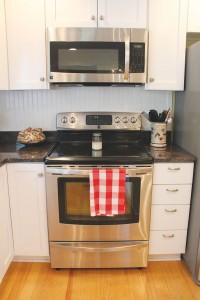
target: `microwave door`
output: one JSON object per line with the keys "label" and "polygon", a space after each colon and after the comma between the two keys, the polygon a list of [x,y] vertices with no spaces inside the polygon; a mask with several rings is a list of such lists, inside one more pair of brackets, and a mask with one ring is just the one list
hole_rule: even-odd
{"label": "microwave door", "polygon": [[128,81],[129,61],[129,48],[128,41],[124,42],[50,42],[50,82],[114,82]]}

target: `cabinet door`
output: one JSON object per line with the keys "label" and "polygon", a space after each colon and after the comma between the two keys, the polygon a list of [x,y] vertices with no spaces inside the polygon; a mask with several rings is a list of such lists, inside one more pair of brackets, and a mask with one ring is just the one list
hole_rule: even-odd
{"label": "cabinet door", "polygon": [[187,32],[200,32],[200,1],[198,0],[189,0],[188,15],[188,21],[187,28]]}
{"label": "cabinet door", "polygon": [[0,283],[9,266],[12,260],[14,255],[13,246],[12,231],[11,224],[10,209],[8,191],[7,174],[6,165],[4,165],[4,166],[0,168],[0,239],[1,243],[0,250]]}
{"label": "cabinet door", "polygon": [[133,28],[146,28],[147,10],[147,0],[122,0],[124,1],[118,0],[98,0],[98,27],[110,27]]}
{"label": "cabinet door", "polygon": [[9,89],[8,72],[7,50],[6,28],[5,19],[5,11],[4,0],[0,0],[0,42],[1,40],[0,53],[0,90],[5,90]]}
{"label": "cabinet door", "polygon": [[148,70],[148,83],[145,87],[149,90],[184,90],[184,78],[185,56],[186,33],[188,0],[149,0],[149,47]]}
{"label": "cabinet door", "polygon": [[21,0],[5,0],[7,27],[8,53],[9,69],[10,89],[14,90],[23,89],[46,89],[46,63],[45,40],[45,19],[44,0],[37,0],[33,1],[29,0],[25,1]]}
{"label": "cabinet door", "polygon": [[17,164],[8,164],[8,177],[10,198],[13,233],[15,255],[20,256],[49,256],[48,246],[47,223],[46,200],[44,169],[44,165],[35,163],[19,163]]}
{"label": "cabinet door", "polygon": [[97,27],[97,0],[46,0],[46,23],[47,27]]}

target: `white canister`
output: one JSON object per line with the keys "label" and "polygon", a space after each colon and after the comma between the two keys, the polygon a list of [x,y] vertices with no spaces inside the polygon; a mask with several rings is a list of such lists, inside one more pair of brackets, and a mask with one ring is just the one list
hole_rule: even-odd
{"label": "white canister", "polygon": [[163,122],[162,123],[156,122],[152,122],[151,125],[151,141],[150,145],[154,147],[165,147],[166,145],[166,139],[167,127],[167,123]]}
{"label": "white canister", "polygon": [[92,138],[92,150],[93,150],[97,151],[102,150],[102,138],[101,133],[93,133]]}

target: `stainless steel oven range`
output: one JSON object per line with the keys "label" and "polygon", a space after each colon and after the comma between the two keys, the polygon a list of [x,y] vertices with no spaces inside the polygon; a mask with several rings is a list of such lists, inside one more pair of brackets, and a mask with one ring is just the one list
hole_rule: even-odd
{"label": "stainless steel oven range", "polygon": [[[147,267],[151,199],[152,179],[152,159],[145,151],[140,142],[141,134],[140,130],[141,126],[140,113],[89,113],[61,113],[57,115],[58,145],[48,156],[45,161],[49,239],[51,264],[52,268],[114,268]],[[126,209],[124,214],[112,216],[90,216],[89,176],[90,172],[93,168],[107,169],[122,168],[126,168]],[[92,151],[92,136],[93,132],[101,132],[103,143],[102,150]]]}

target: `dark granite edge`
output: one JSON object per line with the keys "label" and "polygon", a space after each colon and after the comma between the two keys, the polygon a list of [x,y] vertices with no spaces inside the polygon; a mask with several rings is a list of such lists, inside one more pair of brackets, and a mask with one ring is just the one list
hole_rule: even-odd
{"label": "dark granite edge", "polygon": [[[0,166],[1,166],[7,163],[32,162],[44,162],[46,157],[50,151],[54,148],[57,143],[57,131],[44,131],[46,138],[45,142],[43,144],[36,146],[37,145],[27,147],[22,145],[18,149],[16,140],[17,138],[18,132],[12,132],[8,131],[6,132],[0,132],[0,141],[1,139],[0,148]],[[191,154],[184,149],[177,145],[170,143],[170,135],[168,144],[166,148],[155,148],[150,146],[150,132],[142,133],[142,143],[146,151],[153,159],[153,163],[162,162],[196,162],[196,157]],[[13,149],[12,153],[10,150],[11,146]],[[7,147],[7,151],[2,149]]]}

